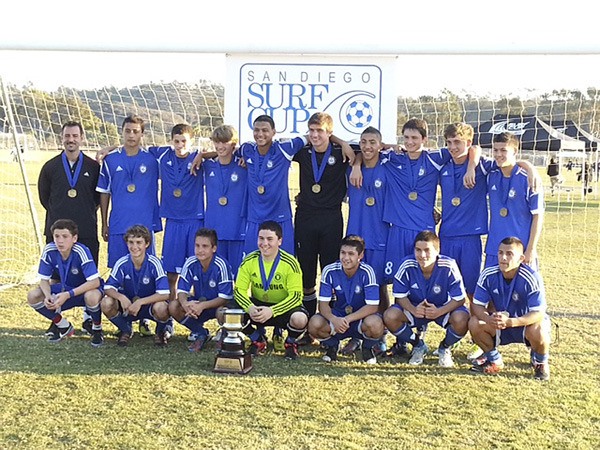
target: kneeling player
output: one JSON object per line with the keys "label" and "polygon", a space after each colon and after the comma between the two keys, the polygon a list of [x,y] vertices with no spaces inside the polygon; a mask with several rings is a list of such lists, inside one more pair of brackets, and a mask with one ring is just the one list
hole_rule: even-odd
{"label": "kneeling player", "polygon": [[[41,256],[39,268],[40,283],[38,287],[30,291],[27,296],[28,304],[39,313],[52,321],[51,334],[48,340],[54,343],[58,342],[74,334],[74,328],[70,322],[62,316],[62,312],[77,306],[82,306],[91,317],[93,322],[91,344],[95,347],[101,346],[104,342],[101,325],[100,301],[102,297],[101,286],[101,279],[96,265],[88,248],[84,245],[77,242],[78,236],[78,227],[74,221],[66,219],[59,219],[52,224],[51,231],[54,242],[47,244]],[[56,268],[60,278],[60,283],[50,284],[51,277]]]}
{"label": "kneeling player", "polygon": [[247,314],[248,325],[242,330],[252,341],[250,349],[252,355],[264,354],[268,345],[260,330],[266,326],[287,328],[288,336],[285,342],[285,359],[295,359],[299,356],[297,338],[305,332],[308,322],[308,313],[302,306],[303,291],[302,286],[302,273],[297,260],[292,255],[280,249],[283,237],[281,225],[273,220],[260,223],[258,235],[258,249],[245,257],[238,271],[234,291],[234,300]]}
{"label": "kneeling player", "polygon": [[233,298],[233,279],[231,267],[227,261],[215,254],[217,250],[217,234],[215,230],[207,228],[201,228],[195,234],[195,255],[187,259],[184,264],[178,281],[177,300],[169,304],[169,313],[177,321],[188,328],[196,336],[196,340],[188,347],[191,352],[199,352],[211,338],[209,332],[204,326],[205,322],[216,317],[218,309],[223,306]]}
{"label": "kneeling player", "polygon": [[[361,237],[354,235],[349,235],[342,240],[338,261],[328,265],[324,268],[321,279],[319,298],[319,313],[312,317],[309,322],[309,331],[310,335],[320,340],[328,349],[323,359],[328,362],[336,360],[340,341],[347,338],[362,339],[362,359],[369,364],[376,364],[376,359],[373,349],[383,335],[384,331],[383,321],[377,313],[379,304],[379,288],[373,268],[360,260],[364,257],[365,243]],[[331,305],[332,297],[335,292],[335,301]]]}
{"label": "kneeling player", "polygon": [[[512,343],[524,343],[531,348],[531,362],[534,368],[534,378],[547,381],[550,376],[548,360],[550,340],[550,320],[546,313],[546,304],[544,287],[541,275],[522,262],[525,258],[523,242],[515,237],[507,237],[500,242],[498,253],[498,265],[484,269],[479,279],[475,292],[472,308],[473,316],[469,322],[469,330],[474,341],[485,353],[483,358],[474,362],[473,371],[488,374],[498,373],[504,366],[502,358],[496,346]],[[488,312],[487,307],[491,301],[495,312]]]}
{"label": "kneeling player", "polygon": [[166,345],[165,327],[169,316],[167,300],[169,296],[169,283],[161,262],[156,256],[147,253],[152,239],[149,229],[142,225],[134,225],[127,230],[124,236],[129,254],[121,258],[115,263],[105,287],[106,295],[102,301],[102,311],[106,316],[119,330],[118,346],[126,347],[133,333],[132,322],[142,319],[149,319],[156,322],[155,344],[159,346]]}
{"label": "kneeling player", "polygon": [[402,341],[413,343],[413,349],[409,364],[414,365],[421,365],[429,347],[413,332],[413,328],[423,326],[433,321],[446,329],[446,335],[438,347],[439,365],[443,367],[453,367],[453,361],[450,348],[467,333],[469,313],[464,304],[466,295],[461,275],[455,260],[439,254],[440,241],[437,235],[430,231],[422,231],[416,236],[414,246],[414,256],[408,256],[401,263],[394,279],[393,292],[396,303],[384,313],[384,322],[388,329]]}

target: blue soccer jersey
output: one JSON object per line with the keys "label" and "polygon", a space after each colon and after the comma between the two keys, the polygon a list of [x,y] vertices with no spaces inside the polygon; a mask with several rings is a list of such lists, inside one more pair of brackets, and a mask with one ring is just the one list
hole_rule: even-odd
{"label": "blue soccer jersey", "polygon": [[347,228],[347,235],[353,234],[360,236],[365,240],[366,248],[370,250],[385,250],[388,236],[389,224],[383,220],[383,212],[387,189],[387,171],[380,161],[375,167],[371,168],[362,167],[363,180],[362,187],[359,189],[348,183],[349,212]]}
{"label": "blue soccer jersey", "polygon": [[355,274],[349,278],[344,271],[341,262],[338,261],[326,266],[322,273],[319,291],[319,301],[324,302],[331,302],[335,293],[335,300],[331,308],[334,315],[338,317],[344,317],[352,313],[357,311],[366,305],[379,306],[379,289],[374,271],[368,264],[361,262]]}
{"label": "blue soccer jersey", "polygon": [[115,289],[120,293],[131,299],[138,297],[143,298],[155,294],[168,294],[170,293],[168,280],[160,259],[147,253],[140,270],[136,270],[133,262],[129,254],[118,260],[112,270],[108,280],[105,286],[105,290],[111,289]]}
{"label": "blue soccer jersey", "polygon": [[527,172],[518,166],[514,166],[510,178],[504,177],[500,169],[492,171],[488,176],[488,190],[490,210],[490,221],[489,232],[485,250],[485,254],[496,255],[501,241],[507,237],[519,237],[526,249],[529,242],[531,226],[534,214],[543,214],[544,209],[543,192],[532,192],[528,186]]}
{"label": "blue soccer jersey", "polygon": [[546,302],[543,281],[540,274],[525,264],[521,264],[514,278],[509,283],[504,277],[498,265],[483,270],[478,281],[473,300],[474,304],[487,308],[489,302],[492,302],[496,311],[507,311],[510,317],[521,317],[530,312],[546,312]]}
{"label": "blue soccer jersey", "polygon": [[190,170],[197,152],[192,152],[182,158],[178,158],[175,151],[171,146],[165,147],[150,147],[149,150],[158,158],[161,182],[160,207],[160,216],[164,218],[184,220],[204,219],[204,181],[201,175],[191,175]]}
{"label": "blue soccer jersey", "polygon": [[80,286],[86,282],[100,278],[97,267],[88,248],[84,245],[80,243],[75,243],[72,248],[69,257],[64,261],[55,243],[49,243],[45,247],[41,257],[38,272],[40,278],[46,280],[50,280],[54,271],[58,272],[62,286],[66,290],[73,289]]}
{"label": "blue soccer jersey", "polygon": [[240,148],[240,153],[244,157],[248,172],[248,220],[255,223],[261,223],[266,220],[273,220],[279,222],[291,220],[292,216],[289,196],[288,175],[293,156],[307,143],[305,137],[298,137],[291,140],[279,141],[273,141],[271,147],[265,156],[260,155],[256,143],[244,143]]}
{"label": "blue soccer jersey", "polygon": [[440,182],[442,197],[442,216],[439,234],[441,238],[445,237],[487,234],[488,230],[487,187],[487,176],[491,169],[492,160],[482,158],[476,169],[476,184],[474,188],[468,189],[464,187],[463,180],[467,170],[468,160],[461,164],[457,164],[452,160],[448,161],[443,167],[440,173]]}
{"label": "blue soccer jersey", "polygon": [[433,231],[435,227],[433,212],[437,190],[439,172],[444,164],[451,158],[447,150],[435,150],[423,151],[418,159],[412,161],[407,154],[397,154],[392,151],[381,152],[382,163],[388,171],[388,193],[384,207],[383,217],[385,221],[402,228],[416,231],[429,230]]}
{"label": "blue soccer jersey", "polygon": [[124,148],[119,148],[109,153],[104,159],[96,190],[101,193],[111,194],[112,205],[109,222],[110,234],[115,235],[124,234],[129,227],[135,224],[142,224],[152,231],[162,231],[162,225],[160,220],[158,202],[158,163],[155,157],[146,149],[140,149],[136,156],[127,156]]}
{"label": "blue soccer jersey", "polygon": [[216,230],[219,241],[226,240],[245,240],[248,175],[247,170],[239,166],[239,158],[235,156],[229,164],[222,165],[217,158],[206,160],[202,164],[206,189],[206,203],[205,226]]}
{"label": "blue soccer jersey", "polygon": [[466,294],[461,275],[455,261],[447,256],[439,255],[432,273],[429,279],[425,279],[422,271],[418,263],[415,258],[411,256],[404,258],[394,278],[393,287],[393,294],[394,298],[403,298],[407,297],[411,303],[416,306],[426,299],[429,303],[433,304],[437,307],[441,307],[450,301],[459,301],[465,298]]}
{"label": "blue soccer jersey", "polygon": [[195,299],[205,298],[207,300],[211,300],[218,297],[229,300],[233,298],[233,277],[231,267],[227,261],[215,255],[206,271],[204,271],[200,261],[194,256],[187,259],[184,265],[178,281],[177,293],[183,292]]}

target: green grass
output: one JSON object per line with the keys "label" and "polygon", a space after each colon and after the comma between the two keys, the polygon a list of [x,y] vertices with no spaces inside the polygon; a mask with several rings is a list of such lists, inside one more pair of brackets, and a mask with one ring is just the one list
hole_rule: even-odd
{"label": "green grass", "polygon": [[[421,367],[408,366],[404,358],[370,367],[350,357],[333,364],[322,363],[318,349],[302,353],[300,361],[286,362],[280,354],[271,353],[255,360],[253,372],[246,376],[216,375],[211,371],[215,353],[211,343],[199,356],[186,351],[185,331],[181,326],[167,348],[155,348],[151,338],[134,337],[129,348],[117,348],[114,336],[108,336],[105,347],[92,349],[88,338],[78,335],[58,345],[48,344],[42,334],[48,324],[24,303],[28,286],[17,286],[0,292],[0,449],[90,448],[100,449],[219,448],[361,449],[366,448],[526,448],[587,449],[600,448],[600,371],[598,365],[600,342],[600,306],[596,276],[600,252],[600,210],[597,200],[567,201],[565,193],[556,198],[546,197],[548,210],[539,251],[550,310],[561,336],[551,347],[552,379],[547,383],[534,382],[524,346],[512,345],[502,349],[507,369],[500,375],[489,378],[468,373],[467,343],[455,350],[456,368],[441,369],[431,355]],[[442,332],[434,325],[426,338],[432,348],[441,340]],[[81,323],[81,311],[66,313],[77,324]],[[110,334],[115,328],[106,321],[105,328]]]}

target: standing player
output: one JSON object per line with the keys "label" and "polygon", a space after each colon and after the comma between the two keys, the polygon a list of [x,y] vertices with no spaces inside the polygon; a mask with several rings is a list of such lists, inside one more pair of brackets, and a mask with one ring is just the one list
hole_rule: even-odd
{"label": "standing player", "polygon": [[[129,116],[124,119],[122,126],[123,146],[111,152],[104,158],[98,183],[97,190],[100,194],[100,204],[102,220],[102,236],[108,243],[108,267],[112,268],[118,259],[128,254],[127,246],[124,239],[124,234],[129,227],[135,224],[141,224],[153,231],[159,231],[163,229],[159,218],[158,201],[158,164],[154,156],[147,150],[141,147],[141,142],[144,130],[144,120],[138,116]],[[111,200],[112,204],[109,219],[108,210]],[[154,255],[154,244],[149,249]]]}
{"label": "standing player", "polygon": [[542,190],[535,192],[528,186],[527,172],[517,165],[516,158],[519,142],[516,136],[511,133],[505,132],[493,136],[493,155],[499,169],[491,172],[488,177],[488,190],[490,209],[490,228],[485,250],[486,254],[485,267],[498,265],[497,250],[501,241],[507,236],[515,236],[522,241],[525,249],[524,254],[524,263],[536,269],[537,265],[537,246],[542,230],[544,206]]}
{"label": "standing player", "polygon": [[379,302],[379,290],[374,271],[371,267],[361,261],[364,255],[365,243],[359,236],[349,235],[341,241],[339,256],[339,261],[329,264],[322,272],[319,297],[319,313],[313,316],[309,321],[308,330],[311,335],[320,340],[328,349],[323,359],[328,362],[336,360],[340,341],[347,338],[362,340],[362,358],[368,365],[377,363],[373,348],[384,333],[383,321],[377,313]]}
{"label": "standing player", "polygon": [[274,221],[266,221],[259,226],[258,239],[258,249],[245,257],[238,271],[234,291],[234,300],[247,314],[248,325],[242,330],[252,341],[250,352],[254,355],[262,354],[266,351],[267,343],[261,332],[261,328],[268,326],[287,328],[288,334],[285,344],[285,359],[297,359],[298,355],[297,338],[305,332],[308,322],[308,315],[302,306],[302,274],[299,264],[293,256],[281,249],[283,239],[281,225]]}
{"label": "standing player", "polygon": [[443,367],[452,367],[454,363],[451,354],[451,347],[465,336],[468,327],[469,313],[464,304],[466,295],[459,270],[454,260],[439,254],[439,239],[433,231],[423,231],[417,234],[414,244],[414,256],[405,257],[395,275],[393,292],[396,302],[384,313],[384,321],[387,328],[403,342],[413,343],[413,351],[408,364],[421,365],[429,348],[419,335],[414,333],[412,329],[434,322],[446,329],[446,333],[438,348],[439,365]]}
{"label": "standing player", "polygon": [[[74,329],[70,322],[62,316],[62,312],[77,306],[83,306],[92,319],[93,323],[91,336],[91,346],[100,347],[104,341],[101,325],[100,303],[102,296],[100,289],[101,285],[101,280],[95,263],[88,248],[82,244],[78,243],[78,228],[75,222],[69,219],[60,219],[52,224],[51,229],[54,242],[47,244],[41,256],[39,268],[40,283],[38,287],[30,291],[27,296],[29,306],[45,317],[51,320],[54,325],[49,341],[55,343],[74,334]],[[51,276],[56,269],[59,273],[60,283],[50,284]]]}
{"label": "standing player", "polygon": [[126,230],[124,237],[128,250],[128,254],[119,259],[112,269],[111,274],[105,286],[105,296],[101,302],[102,312],[119,330],[118,346],[124,347],[128,346],[132,333],[132,322],[141,319],[148,319],[157,322],[155,338],[155,344],[159,346],[165,346],[168,340],[165,331],[166,324],[169,317],[168,307],[169,289],[168,280],[160,260],[155,256],[147,253],[152,240],[152,236],[149,230],[143,225],[134,225]]}
{"label": "standing player", "polygon": [[[38,180],[38,191],[40,202],[46,211],[45,228],[46,243],[54,241],[50,227],[55,221],[62,218],[73,220],[78,226],[79,233],[78,242],[88,247],[97,268],[99,259],[99,247],[97,223],[97,211],[100,201],[100,195],[95,189],[98,181],[100,167],[98,163],[83,153],[80,148],[84,138],[84,130],[80,123],[73,121],[69,121],[62,125],[61,135],[64,151],[46,162],[40,172]],[[84,321],[82,325],[82,330],[91,335],[93,320],[84,312]],[[52,325],[48,332],[50,336],[53,331]]]}
{"label": "standing player", "polygon": [[197,336],[195,340],[189,347],[190,352],[199,352],[210,339],[210,333],[204,326],[206,321],[216,318],[218,309],[223,306],[233,298],[233,278],[230,265],[227,261],[216,255],[217,249],[217,234],[214,229],[202,228],[195,233],[195,255],[186,260],[178,282],[177,299],[169,304],[169,312],[171,316]]}
{"label": "standing player", "polygon": [[246,230],[246,200],[248,179],[247,170],[239,166],[239,156],[232,154],[239,140],[237,131],[232,126],[222,125],[213,131],[211,138],[217,154],[216,158],[205,160],[203,164],[204,180],[206,188],[206,201],[205,226],[215,230],[219,238],[217,250],[217,255],[229,262],[235,274],[243,258],[243,252]]}
{"label": "standing player", "polygon": [[[550,322],[546,312],[546,304],[544,287],[541,275],[525,264],[524,243],[516,237],[509,237],[502,240],[499,246],[497,257],[499,264],[485,269],[479,279],[472,306],[473,316],[469,322],[469,330],[476,344],[484,350],[486,356],[481,360],[476,360],[471,370],[486,374],[496,374],[505,366],[496,346],[514,343],[524,343],[531,348],[531,361],[534,368],[534,378],[541,380],[549,380],[550,372],[548,361],[550,340]],[[488,312],[488,306],[491,302],[494,312]]]}

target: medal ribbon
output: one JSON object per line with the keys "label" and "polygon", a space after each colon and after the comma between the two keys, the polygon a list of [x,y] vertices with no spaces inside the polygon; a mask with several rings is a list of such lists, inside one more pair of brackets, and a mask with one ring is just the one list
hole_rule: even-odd
{"label": "medal ribbon", "polygon": [[277,256],[274,261],[270,271],[268,278],[267,278],[263,261],[262,256],[259,257],[259,266],[261,277],[263,287],[263,291],[267,294],[272,281],[276,272],[276,269],[280,261],[281,257],[281,252],[278,252]]}
{"label": "medal ribbon", "polygon": [[419,163],[414,165],[418,165],[418,169],[415,174],[413,167],[413,161],[407,155],[407,167],[410,174],[411,183],[410,188],[410,192],[417,192],[416,188],[418,183],[419,174],[423,168],[423,162],[424,154],[422,151],[417,161]]}
{"label": "medal ribbon", "polygon": [[129,178],[129,184],[134,184],[134,174],[137,167],[136,160],[136,156],[128,156],[126,153],[125,149],[123,147],[123,152],[125,152],[125,162],[124,167],[125,165],[125,171],[126,171]]}
{"label": "medal ribbon", "polygon": [[136,271],[135,266],[132,259],[131,262],[131,266],[132,270],[131,271],[132,281],[133,285],[134,297],[138,297],[138,294],[140,290],[140,284],[147,270],[148,259],[148,255],[146,253],[142,266],[139,271]]}
{"label": "medal ribbon", "polygon": [[187,173],[187,163],[189,155],[184,158],[179,158],[176,154],[174,148],[169,157],[169,161],[171,162],[172,174],[167,172],[169,179],[173,184],[175,188],[180,188],[183,180]]}
{"label": "medal ribbon", "polygon": [[[462,170],[464,166],[464,164],[460,165],[457,169],[457,165],[451,159],[452,173],[452,184],[453,188],[452,197],[453,198],[457,197],[457,194],[459,190],[460,183],[462,183],[462,179],[464,175],[465,170]],[[457,184],[457,176],[461,182]]]}
{"label": "medal ribbon", "polygon": [[[352,302],[355,291],[355,289],[358,284],[358,269],[352,277],[348,279],[349,282],[344,284],[345,288],[343,290],[345,298],[345,304],[343,309],[345,313],[345,307],[352,306]],[[344,275],[347,276],[344,271]]]}
{"label": "medal ribbon", "polygon": [[60,256],[62,265],[59,263],[58,268],[61,281],[64,292],[68,290],[68,286],[66,282],[67,281],[67,277],[70,271],[71,266],[74,254],[74,250],[72,248],[70,254],[66,261],[62,261],[62,255]]}
{"label": "medal ribbon", "polygon": [[[499,272],[500,284],[500,289],[501,299],[503,303],[502,309],[498,311],[508,311],[508,306],[512,298],[513,292],[516,284],[516,280],[518,275],[518,270],[514,277],[508,285],[501,272]],[[506,291],[508,288],[508,292]]]}
{"label": "medal ribbon", "polygon": [[72,176],[71,168],[69,164],[65,153],[63,151],[62,157],[62,161],[66,176],[70,186],[73,190],[77,182],[82,169],[83,161],[83,154],[80,152],[78,159],[75,164],[75,171]]}
{"label": "medal ribbon", "polygon": [[507,209],[507,204],[509,196],[509,194],[512,188],[512,182],[514,173],[518,170],[518,166],[515,166],[512,171],[511,173],[511,177],[509,179],[508,185],[508,189],[504,190],[505,177],[501,170],[500,171],[501,175],[500,182],[500,189],[501,193],[500,194],[502,202],[502,206]]}
{"label": "medal ribbon", "polygon": [[324,155],[320,167],[317,162],[316,151],[313,146],[311,150],[311,164],[315,183],[319,183],[322,177],[332,150],[332,146],[330,143]]}
{"label": "medal ribbon", "polygon": [[256,146],[257,152],[256,152],[258,173],[255,174],[258,181],[258,185],[264,186],[264,180],[266,172],[268,160],[269,156],[272,154],[271,147],[266,155],[262,156],[258,151],[258,146]]}
{"label": "medal ribbon", "polygon": [[[226,177],[223,174],[224,171],[229,176],[229,170],[230,164],[232,164],[234,160],[232,159],[229,165],[223,166],[217,158],[216,160],[218,171],[217,169],[219,179],[220,197],[226,197],[228,191],[230,178],[229,180],[228,176],[226,182]],[[224,170],[223,168],[224,167],[228,170]],[[263,165],[265,164],[263,161]]]}

